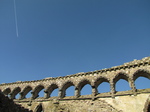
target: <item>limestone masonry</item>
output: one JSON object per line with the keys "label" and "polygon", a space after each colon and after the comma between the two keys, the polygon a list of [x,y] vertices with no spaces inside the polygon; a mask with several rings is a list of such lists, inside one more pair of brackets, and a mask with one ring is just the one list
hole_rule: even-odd
{"label": "limestone masonry", "polygon": [[[126,63],[122,65],[113,67],[111,68],[94,71],[93,72],[81,73],[60,77],[52,78],[54,77],[46,78],[41,80],[27,81],[22,82],[22,81],[10,83],[0,84],[0,93],[4,94],[3,98],[6,99],[8,98],[13,100],[16,105],[21,105],[26,111],[35,112],[150,112],[150,88],[144,89],[136,89],[135,80],[140,77],[144,77],[150,79],[150,57],[146,57],[140,60],[136,60]],[[127,91],[123,91],[117,92],[115,88],[117,82],[121,79],[126,80],[129,84],[131,89]],[[104,82],[108,82],[110,85],[110,92],[104,93],[98,93],[98,86]],[[81,95],[81,89],[87,84],[91,85],[92,91],[92,95]],[[74,86],[75,88],[74,92],[74,96],[66,96],[66,91],[70,86]],[[56,89],[60,90],[57,97],[51,97],[51,93]],[[39,92],[44,89],[44,97],[39,97]],[[26,96],[30,91],[32,95],[30,98],[26,98]],[[5,102],[0,102],[0,109],[2,108],[1,106]],[[17,94],[21,95],[17,100],[16,98]],[[12,111],[2,111],[5,112],[14,112]],[[18,112],[24,112],[18,110]]]}

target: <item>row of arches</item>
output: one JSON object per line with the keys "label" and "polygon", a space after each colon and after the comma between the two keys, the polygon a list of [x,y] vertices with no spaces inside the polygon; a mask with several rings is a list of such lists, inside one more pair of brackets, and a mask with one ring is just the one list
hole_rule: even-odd
{"label": "row of arches", "polygon": [[[132,85],[131,82],[133,81],[129,81],[125,75],[124,74],[120,74],[116,79],[116,81],[115,79],[111,85],[111,83],[110,81],[104,78],[98,78],[96,82],[95,82],[93,86],[90,81],[85,79],[78,83],[77,87],[73,82],[69,81],[67,81],[60,89],[59,86],[56,84],[52,84],[46,88],[42,85],[39,85],[34,88],[33,88],[30,86],[26,86],[23,90],[19,87],[16,87],[12,92],[10,88],[7,88],[1,92],[5,93],[4,94],[9,96],[10,98],[15,99],[21,99],[28,98],[30,97],[34,99],[39,97],[43,97],[48,98],[52,96],[56,96],[62,97],[69,96],[75,96],[79,97],[80,95],[93,94],[97,95],[98,94],[104,92],[114,92],[114,93],[119,90],[120,91],[118,88],[121,88],[124,92],[125,90],[142,89],[146,89],[144,88],[137,88],[138,85],[143,85],[144,82],[148,83],[144,85],[148,86],[145,88],[150,88],[149,76],[150,74],[146,73],[148,74],[140,75],[139,75],[133,83]],[[138,79],[142,78],[143,76],[143,79],[139,80],[142,82],[137,82],[137,84],[136,85],[136,81],[138,81]],[[134,87],[131,86],[135,85],[134,86]],[[111,90],[114,89],[114,91]],[[105,91],[100,91],[103,90]],[[104,90],[105,89],[107,90]],[[54,94],[55,92],[55,95]],[[56,94],[57,92],[57,95]]]}

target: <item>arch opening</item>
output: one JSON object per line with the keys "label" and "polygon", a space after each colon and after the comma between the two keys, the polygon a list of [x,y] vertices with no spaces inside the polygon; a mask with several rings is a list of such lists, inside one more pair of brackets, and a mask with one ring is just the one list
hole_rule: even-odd
{"label": "arch opening", "polygon": [[95,82],[95,86],[97,89],[98,94],[99,93],[103,93],[110,92],[110,85],[108,79],[102,77],[98,78]]}
{"label": "arch opening", "polygon": [[22,93],[22,98],[30,98],[31,96],[31,92],[32,88],[29,86],[25,87],[26,88],[22,91],[23,95]]}
{"label": "arch opening", "polygon": [[31,95],[32,90],[31,90],[26,94],[25,98],[31,98],[32,94]]}
{"label": "arch opening", "polygon": [[19,92],[21,91],[20,87],[18,87],[14,89],[11,94],[11,98],[14,99],[18,99],[20,96]]}
{"label": "arch opening", "polygon": [[79,90],[79,95],[87,95],[92,94],[92,89],[91,84],[88,80],[84,80],[80,82],[77,87]]}
{"label": "arch opening", "polygon": [[142,70],[138,70],[138,71],[134,73],[133,78],[134,82],[138,77],[144,77],[150,79],[150,73],[148,71]]}
{"label": "arch opening", "polygon": [[44,86],[40,85],[38,86],[37,86],[33,92],[34,93],[33,98],[44,97]]}
{"label": "arch opening", "polygon": [[[74,84],[73,83],[69,81],[70,82],[67,82],[63,85],[62,90],[62,97],[68,96],[72,96],[72,94],[73,94],[74,97],[74,92],[75,88],[74,90]],[[70,91],[70,89],[71,89],[71,90]],[[73,90],[72,91],[72,89],[73,89]],[[73,92],[73,93],[72,93],[72,92]]]}
{"label": "arch opening", "polygon": [[66,91],[66,95],[64,96],[74,96],[75,88],[75,86],[71,86],[67,88]]}
{"label": "arch opening", "polygon": [[50,97],[58,96],[58,86],[56,84],[52,84],[46,89],[47,93],[47,97],[49,98]]}
{"label": "arch opening", "polygon": [[135,80],[135,85],[136,89],[145,89],[150,88],[150,79],[149,79],[146,77],[141,76],[139,77]]}
{"label": "arch opening", "polygon": [[41,97],[39,98],[44,97],[44,92],[45,94],[44,89],[44,88],[40,90],[38,94],[38,97]]}
{"label": "arch opening", "polygon": [[124,73],[119,73],[113,80],[114,84],[116,85],[117,82],[121,79],[126,80],[128,83],[128,76]]}
{"label": "arch opening", "polygon": [[82,88],[80,94],[81,95],[88,95],[92,94],[92,88],[90,84],[85,84]]}
{"label": "arch opening", "polygon": [[110,84],[107,82],[101,82],[103,83],[99,84],[98,88],[97,86],[98,93],[103,93],[110,92]]}
{"label": "arch opening", "polygon": [[20,98],[20,94],[18,92],[15,97],[15,99],[19,99]]}
{"label": "arch opening", "polygon": [[59,91],[57,87],[56,89],[54,89],[50,95],[50,97],[54,97],[58,96],[58,91]]}
{"label": "arch opening", "polygon": [[120,81],[119,79],[115,85],[116,91],[126,91],[131,90],[130,86],[129,85],[128,81],[127,81],[124,79],[120,79]]}

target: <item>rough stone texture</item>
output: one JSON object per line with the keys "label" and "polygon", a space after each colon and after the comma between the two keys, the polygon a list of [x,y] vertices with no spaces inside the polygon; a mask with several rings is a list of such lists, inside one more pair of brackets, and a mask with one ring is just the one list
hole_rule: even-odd
{"label": "rough stone texture", "polygon": [[29,109],[26,109],[20,105],[19,104],[15,104],[12,99],[10,99],[4,95],[0,92],[0,112],[33,112],[28,110]]}
{"label": "rough stone texture", "polygon": [[55,101],[39,102],[33,102],[32,106],[29,108],[32,108],[36,110],[36,108],[38,105],[42,105],[44,112],[122,112],[120,111],[119,111],[111,106],[111,105],[106,102],[102,100],[98,100],[94,101],[90,100],[75,100],[61,101],[57,101],[53,100]]}
{"label": "rough stone texture", "polygon": [[[150,89],[137,90],[135,86],[135,80],[139,77],[145,77],[149,79],[150,79],[150,57],[147,57],[140,60],[135,60],[131,62],[125,63],[123,65],[117,66],[111,68],[99,70],[91,72],[83,73],[79,73],[62,77],[52,78],[53,77],[42,79],[43,80],[27,81],[22,82],[22,81],[11,83],[2,84],[0,85],[0,89],[7,97],[7,95],[17,103],[35,112],[40,112],[43,108],[45,112],[100,112],[148,112],[148,108],[150,108],[150,103],[149,97],[150,93]],[[125,80],[129,83],[131,90],[127,91],[117,92],[115,88],[116,84],[120,79],[124,79]],[[98,93],[97,89],[99,85],[104,82],[108,82],[110,85],[110,92],[106,93]],[[82,88],[87,84],[91,85],[92,90],[92,94],[90,95],[81,96],[81,93],[80,95]],[[66,93],[67,88],[71,86],[75,86],[75,92],[74,90],[75,95],[70,97],[66,97],[65,93]],[[53,91],[54,90],[58,88],[59,90],[58,97],[52,97],[50,96]],[[42,99],[38,97],[39,92],[44,89],[45,95]],[[32,94],[31,98],[26,98],[27,93],[28,93],[31,92]],[[20,94],[20,98],[19,99],[15,99],[15,98],[18,93]]]}

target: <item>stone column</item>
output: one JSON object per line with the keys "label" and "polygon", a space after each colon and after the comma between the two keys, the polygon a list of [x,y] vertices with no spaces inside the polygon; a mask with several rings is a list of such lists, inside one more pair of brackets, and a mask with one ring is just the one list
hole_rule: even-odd
{"label": "stone column", "polygon": [[76,86],[75,91],[75,95],[77,99],[80,95],[80,92],[78,88]]}
{"label": "stone column", "polygon": [[96,87],[94,86],[92,86],[92,100],[95,100],[95,96],[96,96],[98,92]]}
{"label": "stone column", "polygon": [[115,96],[116,89],[115,91],[115,85],[113,81],[110,81],[110,87],[112,98],[116,97]]}
{"label": "stone column", "polygon": [[98,91],[96,87],[94,86],[92,86],[92,95],[95,96],[98,94]]}
{"label": "stone column", "polygon": [[58,94],[59,98],[60,98],[64,97],[62,95],[62,90],[59,90]]}
{"label": "stone column", "polygon": [[25,96],[23,92],[18,93],[20,94],[19,100],[20,98],[20,100],[25,98]]}
{"label": "stone column", "polygon": [[31,92],[32,96],[30,97],[33,99],[37,98],[39,95],[38,96],[35,92]]}
{"label": "stone column", "polygon": [[135,85],[133,78],[130,78],[129,81],[130,86],[132,90],[134,96],[135,95],[136,97],[137,93],[136,90],[137,92]]}
{"label": "stone column", "polygon": [[47,92],[45,89],[44,94],[45,92],[44,96],[45,100],[47,98],[49,98],[48,90]]}

